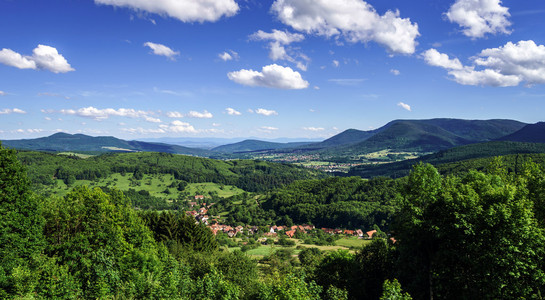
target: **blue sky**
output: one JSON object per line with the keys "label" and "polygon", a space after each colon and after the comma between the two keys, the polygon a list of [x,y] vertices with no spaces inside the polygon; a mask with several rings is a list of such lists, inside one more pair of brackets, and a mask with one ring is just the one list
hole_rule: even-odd
{"label": "blue sky", "polygon": [[541,0],[510,1],[488,0],[411,1],[401,0],[283,0],[267,1],[245,0],[50,0],[0,0],[0,139],[34,138],[60,132],[109,135],[127,139],[166,137],[292,137],[322,139],[349,128],[365,130],[377,128],[394,119],[422,119],[443,117],[471,119],[506,118],[531,123],[542,121],[545,114],[545,2]]}

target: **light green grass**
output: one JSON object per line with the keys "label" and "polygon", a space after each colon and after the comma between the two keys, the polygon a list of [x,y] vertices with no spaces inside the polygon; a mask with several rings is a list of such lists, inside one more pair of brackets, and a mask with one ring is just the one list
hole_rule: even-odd
{"label": "light green grass", "polygon": [[[123,191],[131,189],[138,191],[144,190],[149,192],[153,196],[169,200],[176,199],[180,196],[181,192],[174,188],[168,188],[175,180],[172,174],[150,174],[144,175],[143,179],[135,181],[131,181],[134,175],[130,174],[123,175],[118,172],[97,181],[82,180],[78,180],[68,188],[62,180],[57,180],[56,186],[47,188],[48,191],[59,196],[64,196],[73,188],[78,186],[101,187],[116,188]],[[205,183],[190,183],[183,192],[190,195],[190,199],[195,195],[204,195],[206,198],[211,192],[215,192],[220,197],[224,198],[244,193],[243,190],[233,186],[207,182]],[[168,189],[169,194],[163,192]]]}
{"label": "light green grass", "polygon": [[350,248],[352,247],[361,248],[361,247],[370,243],[370,240],[360,239],[358,239],[354,237],[344,237],[346,238],[342,238],[336,241],[336,245]]}
{"label": "light green grass", "polygon": [[217,183],[206,182],[204,183],[190,183],[184,190],[191,195],[205,195],[205,197],[211,193],[216,192],[219,197],[226,198],[235,195],[241,194],[245,191],[234,186],[228,185],[217,184]]}

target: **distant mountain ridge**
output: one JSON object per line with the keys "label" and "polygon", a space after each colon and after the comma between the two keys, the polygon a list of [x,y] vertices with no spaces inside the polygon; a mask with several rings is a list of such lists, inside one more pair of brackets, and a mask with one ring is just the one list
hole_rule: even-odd
{"label": "distant mountain ridge", "polygon": [[349,155],[367,153],[388,149],[396,151],[405,151],[434,152],[458,146],[474,143],[492,141],[519,130],[527,124],[518,121],[497,119],[489,120],[470,120],[437,118],[439,119],[415,120],[395,120],[378,129],[366,133],[372,133],[372,135],[357,143],[353,144],[343,145],[339,147],[326,149],[322,151],[338,154]]}
{"label": "distant mountain ridge", "polygon": [[208,149],[193,148],[165,143],[136,141],[128,141],[109,136],[95,137],[78,134],[57,133],[43,138],[20,140],[6,140],[1,143],[6,146],[20,149],[50,151],[91,151],[95,152],[132,151],[161,152],[209,157],[234,158],[254,152],[301,153],[318,153],[322,155],[337,157],[347,157],[385,150],[404,152],[435,152],[469,144],[486,142],[498,140],[505,140],[525,142],[545,142],[545,123],[529,124],[517,121],[503,119],[481,120],[471,120],[439,118],[419,120],[394,120],[377,129],[366,131],[351,129],[346,130],[321,142],[293,142],[283,143],[253,139],[249,139]]}
{"label": "distant mountain ridge", "polygon": [[215,152],[230,153],[251,152],[256,151],[273,150],[298,147],[305,145],[310,144],[310,142],[297,142],[283,143],[271,142],[249,139],[236,143],[219,146],[212,149]]}
{"label": "distant mountain ridge", "polygon": [[517,131],[509,135],[503,137],[497,140],[508,141],[520,142],[537,143],[545,143],[545,122],[539,122],[535,124],[529,124]]}
{"label": "distant mountain ridge", "polygon": [[128,141],[109,136],[103,136],[95,137],[79,134],[56,133],[51,136],[33,139],[11,140],[3,140],[2,143],[5,146],[18,149],[29,150],[62,152],[63,151],[107,152],[160,152],[201,156],[208,156],[210,152],[205,150],[160,143],[151,143],[136,141]]}

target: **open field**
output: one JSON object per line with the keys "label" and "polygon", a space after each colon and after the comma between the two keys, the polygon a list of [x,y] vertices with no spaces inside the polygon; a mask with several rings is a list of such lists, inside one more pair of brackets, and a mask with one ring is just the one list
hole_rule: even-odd
{"label": "open field", "polygon": [[175,180],[173,176],[169,174],[162,174],[144,175],[141,180],[134,180],[133,175],[129,174],[123,175],[119,173],[115,173],[105,178],[96,181],[84,180],[76,180],[71,186],[67,186],[62,180],[57,180],[55,185],[47,188],[47,190],[60,196],[64,196],[73,188],[79,186],[101,187],[116,188],[123,191],[131,189],[138,191],[144,190],[149,192],[151,196],[171,200],[177,199],[181,196],[190,198],[195,195],[204,195],[205,197],[211,194],[217,194],[217,196],[224,198],[243,193],[243,190],[234,186],[217,184],[208,182],[204,183],[189,183],[184,190],[180,192],[175,188],[169,187]]}

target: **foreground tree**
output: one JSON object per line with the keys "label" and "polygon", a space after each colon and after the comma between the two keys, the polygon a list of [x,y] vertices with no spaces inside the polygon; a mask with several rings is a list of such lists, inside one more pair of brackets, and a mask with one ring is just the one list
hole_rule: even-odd
{"label": "foreground tree", "polygon": [[527,181],[509,176],[500,168],[495,167],[492,175],[473,171],[461,178],[455,177],[442,178],[431,165],[417,165],[409,177],[402,209],[398,217],[395,229],[401,261],[399,267],[403,284],[415,298],[464,299],[484,298],[489,299],[539,297],[543,292],[545,281],[544,267],[545,241],[544,231],[538,224],[534,216],[533,203],[528,196]]}
{"label": "foreground tree", "polygon": [[42,250],[44,245],[42,232],[43,228],[43,218],[41,214],[38,199],[29,190],[30,183],[23,168],[17,159],[15,151],[3,148],[0,143],[0,298],[5,298],[9,295],[25,294],[27,285],[23,282],[29,279],[33,272],[35,260]]}

